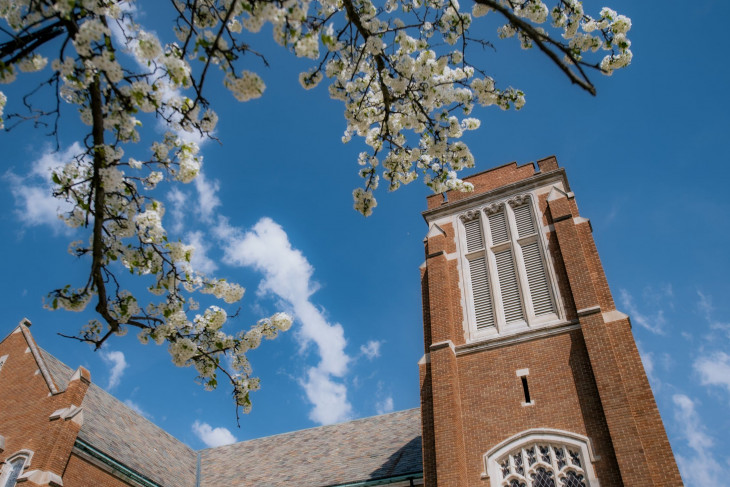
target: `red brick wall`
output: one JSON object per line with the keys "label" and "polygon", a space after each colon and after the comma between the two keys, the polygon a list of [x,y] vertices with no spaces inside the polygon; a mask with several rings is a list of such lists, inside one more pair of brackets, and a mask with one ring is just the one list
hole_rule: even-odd
{"label": "red brick wall", "polygon": [[[471,176],[464,179],[474,185],[474,191],[471,193],[456,191],[448,191],[446,194],[449,203],[461,200],[473,195],[489,191],[527,178],[535,174],[535,169],[533,163],[518,166],[516,161],[487,171],[485,171]],[[439,194],[427,197],[427,204],[428,209],[436,208],[444,204],[443,196]]]}
{"label": "red brick wall", "polygon": [[431,349],[430,360],[431,377],[439,379],[448,377],[448,380],[433,380],[431,384],[433,411],[433,431],[435,447],[436,472],[438,480],[437,485],[441,487],[459,487],[468,485],[467,464],[467,458],[465,444],[465,436],[469,434],[464,429],[461,396],[459,390],[459,378],[457,361],[450,346],[444,346],[436,350]]}
{"label": "red brick wall", "polygon": [[[617,459],[624,482],[628,485],[683,485],[657,408],[627,320],[620,320],[606,323],[601,312],[580,318],[600,396],[602,400]],[[559,244],[564,257],[570,286],[577,298],[578,308],[600,305],[602,312],[614,311],[614,304],[587,222],[576,223],[571,217],[555,224]],[[549,203],[554,219],[566,213],[565,207],[567,198],[563,197]]]}
{"label": "red brick wall", "polygon": [[69,459],[63,478],[64,483],[64,487],[86,486],[101,487],[125,487],[130,485],[102,470],[79,456],[72,454]]}
{"label": "red brick wall", "polygon": [[[69,382],[65,391],[59,390],[67,384],[54,384],[58,392],[53,394],[40,371],[38,363],[30,351],[27,339],[21,331],[10,335],[0,344],[0,356],[9,355],[0,373],[0,433],[5,439],[5,449],[0,454],[0,460],[4,461],[21,450],[29,450],[34,453],[25,471],[37,470],[52,473],[62,478],[66,487],[83,486],[120,486],[125,484],[71,453],[80,428],[78,422],[61,418],[50,420],[50,416],[57,410],[81,405],[89,384],[89,372],[81,368],[81,378]],[[26,482],[21,485],[36,485],[31,482]],[[32,337],[28,333],[28,338],[33,344]]]}
{"label": "red brick wall", "polygon": [[0,373],[0,435],[5,436],[6,446],[0,457],[3,461],[17,452],[24,449],[34,451],[30,466],[26,470],[38,470],[51,472],[61,476],[80,426],[71,420],[57,419],[52,421],[48,418],[54,411],[73,405],[80,406],[88,384],[78,380],[71,382],[68,391],[50,396],[50,390],[41,373],[32,353],[28,352],[28,344],[23,334],[19,332],[9,335],[0,345],[0,356],[9,355]]}
{"label": "red brick wall", "polygon": [[[457,356],[450,345],[432,349],[433,344],[449,340],[456,346],[465,342],[457,261],[447,259],[443,252],[455,252],[454,230],[450,224],[445,236],[431,234],[426,246],[426,266],[422,270],[424,305],[425,347],[432,363],[421,366],[421,382],[424,448],[424,474],[427,485],[486,486],[489,480],[482,479],[484,453],[511,436],[531,428],[550,428],[573,432],[589,437],[600,460],[592,464],[602,486],[638,485],[674,486],[682,483],[627,320],[606,324],[602,314],[616,310],[588,222],[579,220],[578,207],[573,197],[560,197],[548,202],[548,194],[542,194],[538,202],[544,224],[555,226],[547,235],[548,251],[552,258],[567,320],[580,320],[581,329]],[[519,166],[513,163],[468,178],[475,186],[476,194],[533,177],[533,165]],[[534,405],[522,406],[524,399],[521,382],[514,372],[529,368],[528,382]],[[537,161],[542,173],[558,169],[555,157]],[[446,205],[439,195],[428,198],[428,209]],[[470,196],[449,192],[449,203]],[[426,450],[432,443],[436,453],[429,457]],[[578,309],[584,311],[578,319]]]}
{"label": "red brick wall", "polygon": [[618,362],[619,368],[633,414],[633,418],[640,436],[643,449],[647,452],[646,457],[650,473],[655,485],[664,485],[668,486],[681,485],[682,481],[652,392],[632,334],[630,324],[627,318],[608,324],[608,328],[615,356],[619,358]]}
{"label": "red brick wall", "polygon": [[[617,473],[616,462],[585,346],[580,329],[550,337],[465,355],[458,357],[460,391],[466,443],[469,486],[490,485],[479,478],[484,469],[483,455],[494,446],[513,435],[532,428],[547,428],[563,430],[587,436],[592,440],[595,453],[602,459],[593,465],[602,486],[607,487],[622,485]],[[533,406],[521,406],[525,399],[520,378],[516,377],[516,370],[529,368],[528,383]]]}
{"label": "red brick wall", "polygon": [[430,363],[419,363],[419,369],[421,408],[423,471],[425,486],[430,487],[438,485],[438,479],[436,469],[436,456],[433,417],[433,394],[431,386],[431,370]]}
{"label": "red brick wall", "polygon": [[427,257],[427,285],[425,290],[428,294],[427,299],[429,306],[428,323],[425,329],[429,330],[430,335],[426,337],[426,348],[429,349],[432,344],[448,340],[458,344],[465,342],[462,325],[463,317],[460,301],[460,291],[457,262],[456,260],[447,260],[445,254],[440,252]]}

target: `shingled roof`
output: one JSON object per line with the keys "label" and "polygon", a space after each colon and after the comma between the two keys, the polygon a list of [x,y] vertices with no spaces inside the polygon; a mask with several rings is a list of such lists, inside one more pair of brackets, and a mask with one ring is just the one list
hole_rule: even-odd
{"label": "shingled roof", "polygon": [[[224,485],[234,487],[273,487],[297,485],[304,487],[326,487],[397,478],[420,478],[422,474],[421,429],[420,410],[413,409],[332,425],[319,427],[203,450],[196,452],[122,403],[92,382],[83,401],[84,419],[79,439],[128,468],[161,486],[188,487],[204,487]],[[46,351],[40,350],[47,367],[59,390],[65,390],[74,371]]]}
{"label": "shingled roof", "polygon": [[[84,414],[83,424],[78,436],[84,442],[145,477],[162,486],[194,487],[196,483],[196,473],[197,455],[195,451],[143,417],[135,412],[101,388],[92,383],[82,403]],[[57,385],[61,390],[65,389],[74,371],[47,352],[42,351],[45,362]]]}
{"label": "shingled roof", "polygon": [[420,409],[411,409],[334,425],[325,426],[248,441],[201,451],[201,487],[224,485],[236,487],[260,486],[273,487],[297,485],[311,487],[335,486],[412,475],[420,478],[422,471],[421,434]]}

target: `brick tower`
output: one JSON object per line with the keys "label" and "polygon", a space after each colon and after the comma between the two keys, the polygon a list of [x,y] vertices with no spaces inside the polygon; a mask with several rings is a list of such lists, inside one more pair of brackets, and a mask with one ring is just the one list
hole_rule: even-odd
{"label": "brick tower", "polygon": [[424,317],[425,355],[420,364],[423,434],[424,476],[427,487],[551,487],[678,486],[682,481],[632,335],[629,317],[616,309],[596,249],[589,220],[580,216],[564,171],[553,156],[529,165],[510,164],[469,177],[475,192],[430,196],[424,216],[429,228],[425,243],[426,260],[421,269]]}

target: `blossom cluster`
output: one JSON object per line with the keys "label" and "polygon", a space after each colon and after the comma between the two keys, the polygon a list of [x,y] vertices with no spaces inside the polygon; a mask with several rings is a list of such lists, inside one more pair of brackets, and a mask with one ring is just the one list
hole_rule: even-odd
{"label": "blossom cluster", "polygon": [[0,129],[3,129],[4,127],[3,114],[6,102],[7,102],[7,98],[4,94],[4,93],[0,91]]}
{"label": "blossom cluster", "polygon": [[[435,192],[472,189],[458,177],[459,171],[473,166],[474,159],[466,144],[460,140],[465,132],[476,128],[470,115],[475,105],[520,109],[525,103],[524,92],[510,87],[499,89],[492,78],[475,69],[466,58],[470,29],[475,19],[500,8],[509,21],[498,29],[499,37],[518,37],[524,49],[549,36],[546,28],[551,26],[562,34],[566,65],[582,62],[585,52],[603,49],[611,52],[593,67],[608,74],[631,61],[630,44],[625,36],[631,25],[630,19],[604,8],[596,20],[584,13],[582,3],[576,0],[560,0],[552,10],[541,0],[514,2],[492,0],[478,1],[470,13],[463,11],[457,0],[389,0],[381,10],[373,1],[324,0],[314,3],[293,0],[250,4],[250,8],[234,8],[228,22],[238,32],[243,28],[257,33],[266,22],[272,25],[274,39],[298,56],[320,60],[316,67],[299,75],[300,84],[306,89],[313,89],[327,77],[330,96],[344,103],[347,126],[342,140],[346,143],[356,134],[370,147],[367,157],[359,156],[364,187],[353,192],[356,210],[368,216],[377,204],[374,193],[382,176],[391,191],[422,176],[424,181]],[[235,82],[227,78],[225,83],[243,101],[258,92],[249,85],[249,92],[241,88],[248,71]],[[514,18],[526,22],[532,27],[528,30]],[[452,52],[439,46],[458,46]]]}
{"label": "blossom cluster", "polygon": [[[569,45],[572,50],[573,59],[577,61],[581,60],[584,52],[589,50],[595,52],[599,49],[612,52],[600,60],[600,68],[605,74],[610,75],[617,69],[627,66],[630,62],[633,55],[629,48],[631,44],[626,35],[631,27],[631,20],[627,17],[605,6],[600,12],[600,17],[595,19],[585,14],[582,3],[577,0],[565,0],[554,8],[551,13],[554,26],[564,28],[563,37],[570,40]],[[596,31],[601,35],[592,35]],[[579,27],[583,32],[579,32]]]}
{"label": "blossom cluster", "polygon": [[[606,7],[591,18],[579,0],[558,0],[551,10],[543,0],[478,0],[469,13],[455,0],[316,0],[275,0],[267,2],[216,0],[176,3],[175,42],[166,43],[135,21],[136,8],[127,0],[46,1],[0,0],[0,83],[10,83],[26,73],[51,74],[40,86],[55,89],[56,99],[73,108],[88,128],[84,150],[53,172],[54,194],[71,206],[59,217],[70,227],[88,229],[89,239],[71,245],[72,254],[92,258],[89,280],[81,287],[64,286],[50,293],[48,307],[79,311],[97,297],[102,321],[93,320],[79,334],[85,340],[100,346],[111,331],[116,335],[137,327],[141,341],[167,345],[175,365],[194,366],[203,385],[215,388],[219,372],[227,375],[239,407],[250,409],[249,393],[259,387],[245,353],[291,326],[291,317],[280,312],[235,335],[223,332],[228,316],[223,308],[213,305],[201,310],[192,293],[202,293],[232,304],[241,299],[245,289],[236,283],[202,274],[193,267],[194,246],[172,240],[166,230],[164,205],[153,196],[159,185],[194,182],[204,163],[198,146],[189,135],[212,136],[219,118],[205,96],[210,67],[220,69],[222,83],[239,102],[262,97],[267,85],[247,62],[251,35],[270,23],[274,40],[298,57],[316,60],[312,68],[300,74],[299,81],[305,89],[314,89],[327,78],[329,96],[344,104],[345,127],[342,142],[359,136],[367,147],[356,156],[363,185],[353,191],[354,208],[367,217],[377,205],[375,194],[382,180],[391,192],[420,178],[435,192],[473,190],[458,174],[474,165],[474,158],[463,138],[482,124],[472,113],[477,106],[519,110],[525,103],[525,94],[519,89],[502,86],[471,62],[471,45],[483,46],[470,29],[484,15],[500,15],[508,21],[495,32],[499,38],[517,38],[524,49],[545,42],[564,55],[562,69],[589,67],[608,74],[631,63],[630,19]],[[141,125],[155,118],[167,127],[163,135],[149,144],[149,152],[131,147],[142,140]],[[150,297],[144,298],[121,288],[119,273],[148,277]],[[6,109],[6,96],[0,91],[0,129]],[[601,60],[587,61],[600,49],[607,53]],[[231,357],[231,373],[224,368],[223,354]],[[60,114],[59,108],[34,113]],[[56,59],[45,57],[54,51],[62,54]]]}

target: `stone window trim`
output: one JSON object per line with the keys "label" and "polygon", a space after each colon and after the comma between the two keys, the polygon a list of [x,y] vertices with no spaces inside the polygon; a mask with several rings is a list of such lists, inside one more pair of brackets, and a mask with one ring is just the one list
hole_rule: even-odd
{"label": "stone window trim", "polygon": [[482,480],[489,480],[489,487],[500,487],[504,480],[499,460],[507,455],[533,444],[541,444],[567,447],[578,451],[583,464],[581,473],[585,475],[585,486],[590,487],[601,487],[596,477],[593,464],[601,459],[595,454],[590,438],[579,434],[563,430],[544,428],[534,428],[519,433],[503,441],[488,451],[483,456],[484,470],[481,475]]}
{"label": "stone window trim", "polygon": [[[546,234],[550,229],[544,225],[538,205],[536,196],[529,192],[521,194],[512,194],[497,200],[486,202],[475,208],[470,209],[455,216],[455,225],[458,229],[458,249],[463,311],[464,329],[467,342],[475,342],[487,339],[519,334],[540,328],[565,324],[565,313],[553,260],[548,249]],[[501,211],[505,212],[511,236],[509,242],[500,244],[496,247],[512,246],[516,273],[525,316],[522,320],[507,324],[502,308],[502,297],[498,296],[495,286],[497,280],[495,270],[494,253],[487,241],[487,231],[489,215]],[[553,304],[553,312],[542,316],[536,316],[527,301],[532,302],[532,298],[527,291],[527,277],[520,243],[517,241],[536,241],[540,254]],[[481,328],[477,327],[471,278],[470,257],[481,252],[489,259],[489,282],[495,325]],[[513,208],[524,205],[529,206],[536,229],[535,234],[524,239],[516,235]],[[477,218],[481,220],[483,244],[483,251],[469,252],[467,246],[466,223]]]}
{"label": "stone window trim", "polygon": [[0,463],[0,487],[12,487],[6,485],[10,474],[11,473],[13,464],[22,459],[23,461],[23,465],[19,473],[18,477],[22,477],[23,473],[30,467],[34,451],[23,449],[14,453],[10,456],[6,458],[4,462]]}

